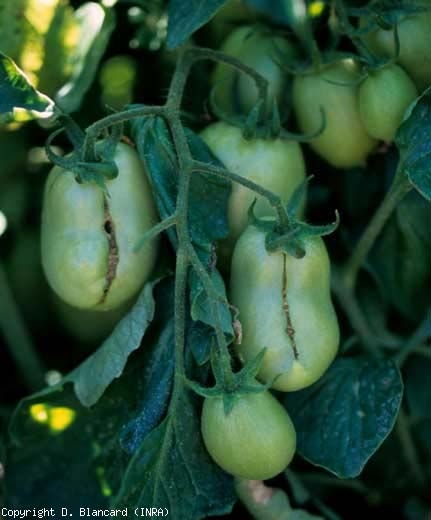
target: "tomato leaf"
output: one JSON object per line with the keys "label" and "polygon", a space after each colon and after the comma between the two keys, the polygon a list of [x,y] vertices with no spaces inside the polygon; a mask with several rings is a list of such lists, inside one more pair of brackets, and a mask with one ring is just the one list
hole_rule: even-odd
{"label": "tomato leaf", "polygon": [[283,400],[296,428],[299,454],[312,463],[326,469],[341,478],[353,478],[360,474],[366,463],[382,443],[394,426],[403,393],[403,386],[400,373],[395,364],[389,360],[372,360],[365,358],[337,359],[327,372],[318,382],[304,390],[288,394]]}
{"label": "tomato leaf", "polygon": [[172,319],[165,324],[161,331],[156,344],[145,363],[145,371],[144,382],[140,395],[141,399],[136,416],[123,426],[120,436],[121,447],[127,452],[133,454],[139,447],[146,437],[160,422],[166,412],[171,391],[174,374],[174,329]]}
{"label": "tomato leaf", "polygon": [[137,301],[131,310],[118,324],[112,333],[103,343],[100,348],[65,378],[64,382],[73,382],[77,397],[83,405],[88,407],[95,404],[112,381],[122,374],[129,355],[140,346],[143,337],[154,315],[155,305],[153,294],[153,289],[158,280],[145,285]]}
{"label": "tomato leaf", "polygon": [[105,51],[115,26],[115,15],[114,11],[94,2],[89,2],[79,7],[75,13],[75,17],[79,33],[79,39],[77,47],[73,50],[73,67],[68,81],[57,93],[55,99],[63,111],[67,113],[74,112],[79,108],[83,97],[94,80],[100,61]]}
{"label": "tomato leaf", "polygon": [[429,144],[431,137],[431,88],[428,88],[409,108],[406,114],[403,122],[398,129],[395,140],[400,152],[400,164],[399,168],[407,175],[410,181],[421,194],[430,201],[431,199],[431,150]]}
{"label": "tomato leaf", "polygon": [[37,91],[29,82],[26,76],[18,67],[13,60],[1,53],[0,54],[0,113],[11,113],[16,108],[20,108],[31,111],[48,114],[52,112],[54,104],[51,99]]}
{"label": "tomato leaf", "polygon": [[[169,402],[173,377],[173,286],[172,279],[166,279],[154,288],[157,312],[146,340],[146,348],[138,351],[128,360],[127,369],[120,379],[114,380],[91,410],[80,403],[71,384],[61,384],[46,389],[22,401],[16,409],[10,426],[11,440],[7,446],[8,473],[5,480],[8,505],[12,507],[42,507],[46,503],[55,508],[67,507],[74,516],[79,516],[78,507],[100,508],[109,506],[109,500],[118,490],[131,456],[140,446],[149,431],[160,423]],[[157,503],[152,502],[146,505],[157,507]]]}
{"label": "tomato leaf", "polygon": [[214,14],[225,4],[227,0],[170,0],[168,14],[168,30],[167,43],[168,47],[172,49],[178,47],[183,43],[198,29],[211,19]]}
{"label": "tomato leaf", "polygon": [[213,515],[229,513],[235,500],[232,478],[225,473],[212,461],[207,453],[200,435],[200,422],[194,401],[188,391],[184,390],[177,398],[175,408],[159,426],[148,435],[133,457],[128,468],[119,493],[114,503],[116,508],[125,508],[148,507],[148,504],[157,504],[157,507],[168,509],[170,517],[177,520],[189,519],[196,520]]}

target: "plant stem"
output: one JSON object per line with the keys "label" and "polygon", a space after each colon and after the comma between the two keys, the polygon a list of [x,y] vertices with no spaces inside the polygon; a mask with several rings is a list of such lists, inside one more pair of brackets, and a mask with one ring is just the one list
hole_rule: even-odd
{"label": "plant stem", "polygon": [[346,314],[352,327],[355,331],[360,339],[365,349],[374,356],[377,355],[378,349],[378,340],[372,332],[366,319],[355,297],[353,289],[345,285],[344,279],[334,267],[332,270],[331,283],[331,287],[340,304],[340,305]]}
{"label": "plant stem", "polygon": [[271,191],[252,181],[226,169],[198,161],[194,161],[194,165],[193,170],[199,173],[205,173],[217,176],[221,178],[230,180],[239,184],[249,189],[259,195],[267,199],[270,205],[274,208],[277,213],[280,225],[284,228],[288,227],[289,222],[289,218],[280,198],[280,197]]}
{"label": "plant stem", "polygon": [[[424,319],[417,329],[413,334],[403,345],[399,350],[395,356],[394,359],[398,366],[402,367],[405,362],[410,354],[414,352],[419,347],[416,347],[430,336],[431,328],[431,312],[428,312]],[[428,355],[431,355],[431,349],[427,348]]]}
{"label": "plant stem", "polygon": [[141,117],[163,115],[167,112],[165,106],[140,106],[135,108],[130,109],[107,116],[104,118],[99,120],[87,127],[85,139],[83,145],[84,155],[91,147],[93,142],[101,133],[104,130],[115,124],[124,123],[132,119]]}
{"label": "plant stem", "polygon": [[408,419],[403,409],[401,407],[395,427],[395,431],[402,446],[404,456],[409,465],[412,476],[421,487],[424,486],[426,479],[421,465],[419,456],[417,452],[415,444],[410,431],[410,427]]}
{"label": "plant stem", "polygon": [[161,233],[166,230],[176,225],[177,220],[177,216],[175,212],[174,214],[168,217],[154,226],[148,231],[144,234],[134,247],[134,251],[138,251],[142,247],[149,241],[153,239]]}
{"label": "plant stem", "polygon": [[377,237],[382,230],[386,222],[398,204],[412,188],[408,178],[403,172],[397,169],[392,185],[368,225],[356,246],[344,269],[343,278],[344,283],[347,288],[352,289],[355,287],[357,276],[360,268],[372,247]]}
{"label": "plant stem", "polygon": [[4,337],[11,356],[14,360],[23,379],[23,380],[30,391],[36,391],[42,388],[45,384],[44,375],[45,371],[32,343],[30,336],[22,319],[21,315],[12,295],[4,268],[0,261],[0,300],[1,304],[0,321],[0,330]]}

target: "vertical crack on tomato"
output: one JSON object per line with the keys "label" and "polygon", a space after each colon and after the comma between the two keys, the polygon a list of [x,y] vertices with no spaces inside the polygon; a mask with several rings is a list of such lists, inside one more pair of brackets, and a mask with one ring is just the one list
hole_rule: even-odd
{"label": "vertical crack on tomato", "polygon": [[286,319],[286,332],[291,342],[292,347],[295,361],[299,359],[299,355],[296,343],[295,336],[295,330],[294,330],[291,318],[290,313],[289,305],[287,301],[287,284],[286,261],[286,256],[284,253],[283,258],[283,263],[282,286],[282,306]]}
{"label": "vertical crack on tomato", "polygon": [[105,197],[104,202],[104,221],[103,225],[104,231],[108,238],[109,246],[109,250],[108,265],[106,277],[106,283],[102,297],[99,303],[103,303],[106,299],[110,288],[115,278],[119,259],[119,255],[118,246],[116,240],[115,228],[114,223],[110,214],[107,200]]}

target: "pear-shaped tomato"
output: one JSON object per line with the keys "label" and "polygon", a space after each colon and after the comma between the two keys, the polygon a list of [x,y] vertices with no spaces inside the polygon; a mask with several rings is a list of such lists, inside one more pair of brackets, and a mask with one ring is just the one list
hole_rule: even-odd
{"label": "pear-shaped tomato", "polygon": [[360,117],[358,99],[358,81],[360,74],[357,64],[352,59],[345,59],[309,73],[296,76],[293,83],[293,106],[300,129],[304,134],[310,134],[318,130],[322,122],[321,108],[324,112],[326,121],[324,131],[309,143],[312,149],[332,165],[339,168],[346,168],[364,165],[367,157],[377,144],[376,140],[369,136]]}
{"label": "pear-shaped tomato", "polygon": [[294,456],[296,448],[296,432],[289,416],[283,407],[269,391],[238,396],[230,413],[226,414],[224,408],[223,397],[216,397],[206,398],[203,406],[201,427],[204,443],[212,458],[227,472],[237,477],[256,480],[270,479],[285,469]]}
{"label": "pear-shaped tomato", "polygon": [[370,72],[368,77],[364,80],[359,89],[359,110],[362,121],[367,131],[372,137],[389,142],[393,140],[396,132],[402,120],[407,107],[416,99],[418,93],[415,85],[406,72],[399,66],[392,64],[374,72]]}
{"label": "pear-shaped tomato", "polygon": [[238,308],[242,331],[242,343],[238,348],[239,355],[245,361],[253,359],[263,348],[267,348],[258,376],[261,381],[272,384],[273,388],[284,391],[298,390],[309,386],[321,377],[335,357],[339,342],[339,330],[337,318],[330,296],[330,264],[324,241],[319,237],[306,237],[301,241],[306,255],[299,259],[280,251],[269,253],[265,247],[265,232],[250,224],[238,241],[233,256],[231,270],[231,303]]}
{"label": "pear-shaped tomato", "polygon": [[42,217],[42,263],[47,278],[54,291],[70,305],[83,309],[106,310],[117,308],[136,294],[150,275],[156,259],[157,243],[153,241],[136,252],[134,248],[138,240],[156,223],[157,219],[151,188],[142,164],[136,152],[128,145],[119,143],[114,158],[120,174],[114,179],[106,181],[109,197],[97,185],[87,183],[81,184],[76,181],[73,173],[56,166],[51,170],[45,186]]}

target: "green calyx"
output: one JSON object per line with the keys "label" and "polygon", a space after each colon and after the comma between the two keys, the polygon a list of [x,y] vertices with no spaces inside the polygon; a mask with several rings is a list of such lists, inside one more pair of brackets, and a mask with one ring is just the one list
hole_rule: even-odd
{"label": "green calyx", "polygon": [[338,226],[340,221],[338,212],[336,211],[336,218],[334,222],[326,225],[312,225],[298,219],[298,215],[302,200],[305,195],[306,186],[310,178],[305,181],[295,190],[286,207],[285,213],[279,214],[277,219],[271,218],[257,218],[254,214],[253,210],[256,200],[253,203],[249,210],[249,223],[254,226],[262,230],[266,233],[265,246],[268,252],[274,252],[280,250],[296,258],[301,258],[305,256],[305,250],[303,246],[303,241],[307,238],[313,236],[323,236],[331,234]]}

